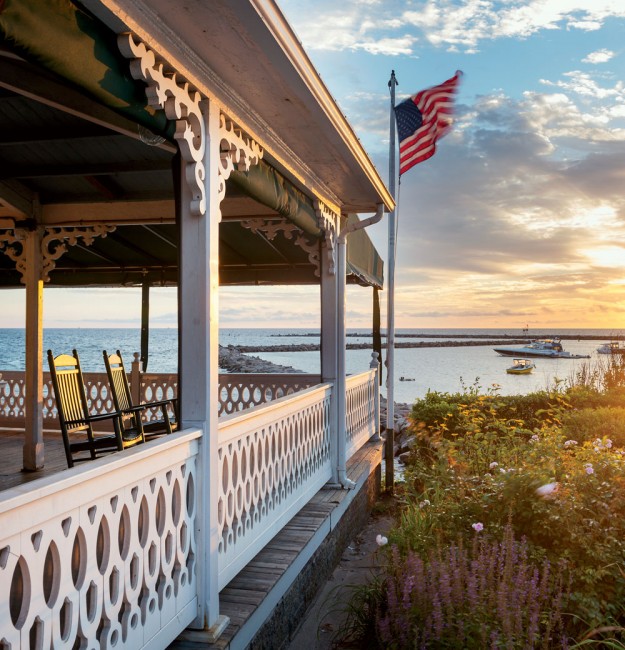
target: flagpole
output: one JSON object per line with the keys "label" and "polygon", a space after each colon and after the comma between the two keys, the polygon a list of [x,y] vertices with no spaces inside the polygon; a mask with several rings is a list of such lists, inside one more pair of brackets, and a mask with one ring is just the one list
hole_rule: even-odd
{"label": "flagpole", "polygon": [[[396,229],[396,213],[394,209],[389,215],[388,226],[388,257],[387,274],[388,284],[387,307],[387,330],[386,334],[387,348],[387,407],[386,430],[385,459],[385,486],[387,491],[392,493],[394,488],[394,373],[395,332],[394,325],[394,309]],[[395,166],[395,130],[396,132],[394,111],[395,101],[395,87],[397,83],[394,70],[392,70],[388,85],[390,89],[390,133],[389,156],[389,190],[394,200],[395,196],[395,179],[396,175]]]}

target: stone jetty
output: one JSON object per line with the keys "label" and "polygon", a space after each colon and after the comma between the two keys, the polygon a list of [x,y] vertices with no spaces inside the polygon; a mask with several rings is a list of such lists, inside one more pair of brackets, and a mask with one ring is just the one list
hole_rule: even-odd
{"label": "stone jetty", "polygon": [[277,364],[246,354],[239,348],[230,345],[228,346],[219,346],[219,367],[222,369],[232,373],[250,373],[254,374],[273,373],[302,373],[303,371],[294,368],[290,366],[284,366]]}
{"label": "stone jetty", "polygon": [[[500,340],[463,340],[421,341],[395,341],[395,349],[414,348],[450,347],[473,346],[485,346],[519,344],[527,343],[527,339],[508,339]],[[250,345],[237,346],[237,351],[244,353],[267,352],[281,352],[320,351],[320,343],[305,343],[303,344]],[[363,349],[372,349],[371,342],[364,342],[362,343],[347,343],[346,349],[350,350]],[[386,348],[386,344],[382,342],[382,348]]]}

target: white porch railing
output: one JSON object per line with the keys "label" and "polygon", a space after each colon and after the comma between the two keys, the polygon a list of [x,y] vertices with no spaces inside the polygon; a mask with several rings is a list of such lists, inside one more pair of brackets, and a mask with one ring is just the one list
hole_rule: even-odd
{"label": "white porch railing", "polygon": [[[195,561],[206,551],[196,548],[197,510],[200,506],[198,452],[199,430],[183,431],[150,444],[114,454],[18,489],[0,492],[0,647],[73,647],[76,641],[86,647],[162,647],[196,617],[198,601]],[[325,383],[219,419],[218,431],[217,474],[217,521],[209,522],[217,534],[217,583],[220,591],[332,477],[332,445],[345,444],[348,458],[378,431],[379,407],[377,370],[372,370],[347,378],[347,433],[338,441],[331,406],[334,386]]]}
{"label": "white porch railing", "polygon": [[[220,416],[241,411],[319,384],[321,376],[309,374],[220,374],[219,409]],[[23,371],[3,371],[0,383],[0,427],[24,426],[25,382]],[[138,373],[132,372],[130,376],[133,398],[137,403],[174,398],[178,392],[178,375],[174,373]],[[92,414],[106,413],[114,409],[106,373],[83,373]],[[43,416],[45,427],[51,429],[58,428],[56,403],[49,373],[45,372],[44,376],[43,389]],[[145,421],[155,420],[161,417],[160,408],[153,411],[147,410],[143,415]]]}
{"label": "white porch railing", "polygon": [[378,373],[375,368],[366,372],[346,378],[346,458],[348,459],[373,436],[379,432],[379,398]]}
{"label": "white porch railing", "polygon": [[219,422],[218,453],[219,488],[218,507],[219,569],[219,589],[223,588],[270,540],[331,477],[330,449],[331,423],[330,416],[331,384],[324,384],[249,410],[244,413],[225,417]]}
{"label": "white porch railing", "polygon": [[0,646],[10,648],[130,648],[164,647],[197,616],[196,546],[197,478],[198,430],[187,430],[153,443],[107,457],[37,482],[37,489],[12,489],[0,494]]}
{"label": "white porch railing", "polygon": [[287,373],[281,374],[274,373],[258,374],[241,374],[220,374],[219,402],[220,406],[219,415],[226,415],[260,405],[305,389],[320,383],[320,375]]}

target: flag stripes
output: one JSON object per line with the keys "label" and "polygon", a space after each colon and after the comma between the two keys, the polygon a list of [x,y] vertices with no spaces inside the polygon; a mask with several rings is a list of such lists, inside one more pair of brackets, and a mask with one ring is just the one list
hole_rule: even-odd
{"label": "flag stripes", "polygon": [[454,97],[462,71],[457,71],[455,75],[442,84],[421,91],[396,106],[395,111],[398,134],[400,143],[399,172],[400,176],[415,165],[428,159],[435,153],[437,140],[445,135],[451,128],[454,103]]}

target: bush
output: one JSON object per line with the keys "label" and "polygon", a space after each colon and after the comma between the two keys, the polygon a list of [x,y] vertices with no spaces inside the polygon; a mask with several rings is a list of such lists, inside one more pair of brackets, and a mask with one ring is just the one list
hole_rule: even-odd
{"label": "bush", "polygon": [[[414,551],[427,555],[435,541],[443,545],[470,531],[471,522],[482,522],[492,535],[501,537],[508,522],[517,536],[525,536],[534,560],[547,558],[554,563],[566,558],[573,567],[571,608],[590,625],[598,625],[604,619],[619,616],[619,604],[625,597],[625,574],[622,569],[625,552],[625,452],[604,431],[611,420],[616,428],[621,425],[619,411],[607,409],[611,417],[592,416],[571,408],[566,395],[552,393],[548,399],[552,407],[534,415],[541,426],[530,431],[522,420],[501,419],[505,410],[494,396],[479,396],[470,403],[457,405],[455,419],[463,434],[452,433],[443,426],[432,430],[414,428],[422,443],[415,446],[406,473],[407,503],[398,527],[389,537],[402,553]],[[563,421],[584,431],[577,438],[561,425]]]}
{"label": "bush", "polygon": [[565,396],[558,393],[537,392],[526,395],[503,396],[491,393],[487,395],[479,395],[467,393],[448,393],[428,392],[425,398],[415,401],[411,411],[411,421],[415,424],[431,430],[442,430],[451,434],[460,434],[464,432],[465,420],[461,416],[462,407],[476,407],[482,410],[496,409],[500,421],[522,421],[525,428],[530,429],[542,426],[544,419],[544,414],[552,410],[557,402],[564,407]]}
{"label": "bush", "polygon": [[585,408],[568,412],[563,419],[563,430],[567,438],[575,439],[578,443],[604,436],[612,440],[616,447],[625,447],[625,407],[614,407]]}

